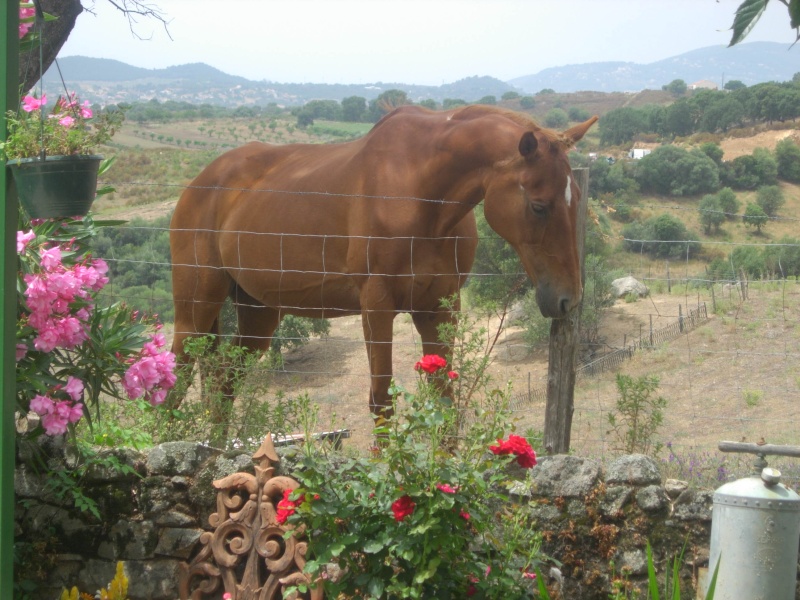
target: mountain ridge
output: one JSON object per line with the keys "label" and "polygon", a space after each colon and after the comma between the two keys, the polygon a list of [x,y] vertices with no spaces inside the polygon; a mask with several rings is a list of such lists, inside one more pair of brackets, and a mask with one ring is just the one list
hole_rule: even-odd
{"label": "mountain ridge", "polygon": [[[114,103],[157,99],[230,106],[276,103],[289,106],[302,104],[313,99],[341,100],[349,96],[363,96],[369,101],[388,89],[402,89],[415,102],[430,99],[440,102],[448,98],[475,102],[486,96],[500,97],[507,92],[534,94],[544,89],[552,89],[560,93],[583,91],[614,92],[635,92],[647,89],[658,89],[676,79],[683,79],[688,84],[701,80],[711,80],[721,87],[723,80],[737,79],[748,85],[769,81],[786,81],[800,71],[800,52],[789,50],[783,44],[768,42],[754,42],[727,48],[714,46],[699,49],[647,64],[622,61],[610,61],[549,67],[534,74],[518,77],[505,82],[491,76],[474,76],[438,86],[382,82],[359,84],[280,83],[267,80],[257,81],[229,74],[204,63],[191,63],[158,69],[136,67],[117,60],[76,56],[59,58],[59,65],[64,78],[80,96],[93,102]],[[51,94],[64,93],[54,64],[44,76],[44,89]]]}

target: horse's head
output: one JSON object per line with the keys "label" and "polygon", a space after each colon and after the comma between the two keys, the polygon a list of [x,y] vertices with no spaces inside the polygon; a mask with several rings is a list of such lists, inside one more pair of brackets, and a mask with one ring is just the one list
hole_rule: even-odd
{"label": "horse's head", "polygon": [[581,198],[580,190],[571,171],[566,153],[570,147],[582,138],[598,117],[594,117],[560,134],[537,129],[525,131],[519,139],[518,155],[504,164],[488,184],[485,193],[485,215],[489,225],[516,250],[528,275],[537,288],[536,297],[540,310],[545,317],[563,318],[579,303],[582,293],[581,271],[578,256],[576,233],[577,208]]}

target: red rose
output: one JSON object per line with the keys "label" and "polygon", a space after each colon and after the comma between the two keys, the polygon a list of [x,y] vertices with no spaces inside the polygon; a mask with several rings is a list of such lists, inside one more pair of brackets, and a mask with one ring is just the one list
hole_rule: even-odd
{"label": "red rose", "polygon": [[459,374],[457,372],[453,371],[449,371],[448,374],[448,378],[453,381],[458,379],[459,378]]}
{"label": "red rose", "polygon": [[447,366],[447,363],[445,359],[437,355],[424,355],[420,361],[415,364],[415,370],[421,370],[429,374],[432,374]]}
{"label": "red rose", "polygon": [[408,516],[414,512],[415,504],[411,498],[408,495],[404,495],[396,500],[391,506],[394,517],[397,522],[401,522]]}
{"label": "red rose", "polygon": [[523,437],[511,434],[507,440],[498,439],[498,445],[489,446],[490,451],[497,455],[505,455],[514,454],[517,458],[518,464],[524,468],[531,468],[537,464],[535,453],[527,440]]}
{"label": "red rose", "polygon": [[304,498],[302,495],[295,501],[290,500],[290,496],[294,491],[289,489],[284,491],[282,500],[278,502],[277,507],[276,521],[280,524],[284,524],[290,515],[294,514],[297,505],[303,502]]}

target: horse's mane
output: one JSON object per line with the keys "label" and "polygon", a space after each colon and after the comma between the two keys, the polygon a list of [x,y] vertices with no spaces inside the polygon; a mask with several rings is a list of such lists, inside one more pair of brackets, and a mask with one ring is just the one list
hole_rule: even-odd
{"label": "horse's mane", "polygon": [[498,115],[504,117],[525,128],[540,134],[552,145],[565,152],[575,144],[572,140],[566,137],[560,132],[540,126],[537,121],[527,114],[500,107],[487,105],[468,105],[445,111],[436,111],[416,105],[402,105],[393,109],[381,118],[375,126],[373,130],[388,120],[398,115],[412,112],[440,116],[444,119],[458,121],[475,119],[490,115]]}

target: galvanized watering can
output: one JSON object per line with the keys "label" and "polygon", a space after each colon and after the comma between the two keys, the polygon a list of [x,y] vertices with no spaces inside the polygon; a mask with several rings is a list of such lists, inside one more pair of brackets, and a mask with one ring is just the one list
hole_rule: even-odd
{"label": "galvanized watering can", "polygon": [[720,442],[719,449],[726,452],[745,452],[757,454],[756,475],[725,484],[715,491],[713,502],[710,554],[708,572],[713,573],[719,561],[719,569],[714,598],[718,600],[794,600],[797,585],[798,551],[800,544],[800,496],[780,482],[781,475],[778,470],[767,467],[765,455],[800,456],[800,447]]}

